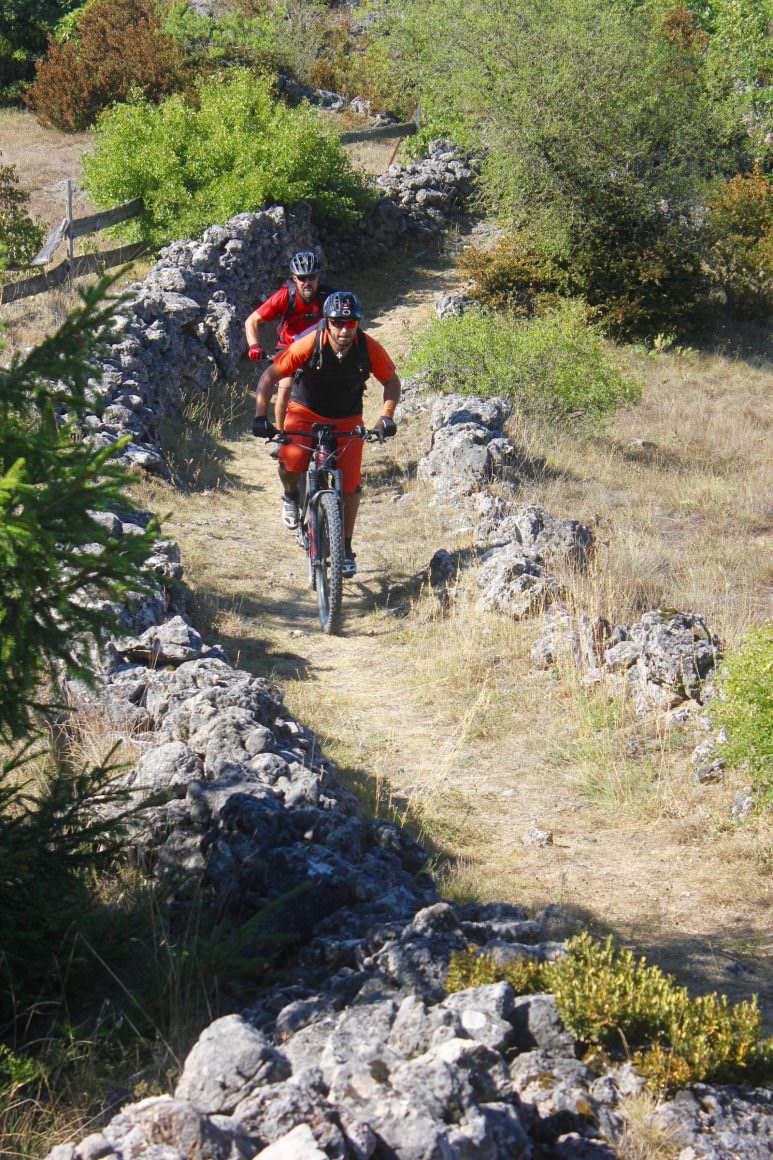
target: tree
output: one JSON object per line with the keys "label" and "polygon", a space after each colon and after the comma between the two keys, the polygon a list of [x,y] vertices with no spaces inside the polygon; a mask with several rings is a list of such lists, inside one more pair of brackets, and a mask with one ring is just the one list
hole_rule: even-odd
{"label": "tree", "polygon": [[98,513],[132,508],[125,489],[130,479],[115,457],[122,443],[98,451],[82,438],[81,422],[95,405],[89,381],[98,372],[98,356],[108,338],[115,303],[103,301],[109,278],[82,294],[83,303],[52,336],[0,372],[0,742],[25,741],[12,757],[0,760],[0,1024],[4,1031],[44,994],[62,985],[52,964],[76,961],[74,936],[88,918],[91,875],[115,859],[120,847],[121,821],[101,807],[116,798],[108,766],[77,772],[55,761],[33,779],[25,771],[35,739],[35,709],[48,710],[57,699],[54,685],[47,691],[43,679],[54,666],[88,680],[93,676],[94,646],[109,629],[118,629],[121,603],[149,588],[142,569],[158,531],[152,522],[143,535],[112,538]]}
{"label": "tree", "polygon": [[0,0],[0,102],[20,101],[24,84],[33,78],[35,58],[45,51],[47,41],[59,19],[77,4],[80,0]]}
{"label": "tree", "polygon": [[0,372],[0,739],[20,738],[30,730],[32,708],[40,703],[39,684],[54,662],[60,662],[73,673],[89,679],[94,641],[119,624],[118,611],[112,604],[149,587],[141,568],[157,533],[153,523],[144,535],[115,539],[93,514],[132,507],[126,493],[128,476],[116,458],[121,442],[99,451],[83,440],[80,422],[94,405],[88,379],[98,373],[98,353],[108,338],[114,305],[103,301],[109,279],[83,293],[83,303],[52,336]]}
{"label": "tree", "polygon": [[395,60],[419,95],[427,133],[443,131],[484,153],[483,190],[490,204],[513,225],[526,226],[549,257],[566,265],[572,286],[624,327],[654,327],[690,308],[703,291],[695,213],[709,179],[723,167],[719,142],[727,139],[715,102],[709,99],[697,48],[659,33],[647,13],[619,0],[523,0],[516,7],[501,0],[410,0],[403,19],[393,15],[386,28],[395,47]]}

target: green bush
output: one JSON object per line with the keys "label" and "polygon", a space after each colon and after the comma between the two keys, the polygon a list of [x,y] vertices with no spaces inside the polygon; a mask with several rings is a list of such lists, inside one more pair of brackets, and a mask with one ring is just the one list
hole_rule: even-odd
{"label": "green bush", "polygon": [[32,62],[34,58],[30,52],[24,49],[14,47],[7,37],[0,35],[0,104],[6,104],[15,103],[20,100],[24,83],[29,80],[32,74]]}
{"label": "green bush", "polygon": [[156,100],[185,85],[186,79],[182,56],[173,38],[162,33],[160,12],[153,0],[96,0],[81,10],[74,35],[62,42],[50,41],[46,57],[38,61],[35,78],[25,94],[41,123],[68,132],[81,130],[90,126],[102,110],[127,98],[132,91],[139,90],[148,98]]}
{"label": "green bush", "polygon": [[26,209],[29,199],[29,194],[19,186],[19,179],[15,166],[0,166],[0,243],[10,265],[21,266],[27,264],[34,256],[42,244],[44,233],[43,226],[33,221]]}
{"label": "green bush", "polygon": [[223,12],[217,17],[199,11],[183,0],[172,5],[164,17],[163,31],[174,38],[188,61],[197,73],[206,73],[232,66],[247,67],[259,72],[275,74],[281,65],[283,26],[279,18],[266,8],[251,14],[236,12]]}
{"label": "green bush", "polygon": [[314,86],[339,92],[352,97],[358,95],[372,102],[373,108],[386,109],[407,119],[412,115],[415,107],[392,68],[388,47],[381,38],[364,29],[356,9],[340,6],[321,11],[317,19],[317,49],[303,79]]}
{"label": "green bush", "polygon": [[639,384],[622,373],[601,336],[598,327],[588,322],[583,302],[563,301],[543,316],[525,322],[508,313],[469,312],[460,317],[434,321],[419,338],[410,355],[407,368],[408,373],[427,372],[434,387],[445,391],[510,397],[525,412],[548,415],[555,418],[584,417],[596,418],[639,397]]}
{"label": "green bush", "polygon": [[739,647],[725,658],[717,682],[717,694],[710,706],[710,715],[715,727],[724,730],[727,738],[720,751],[731,766],[745,768],[759,792],[764,805],[773,806],[773,621],[749,630]]}
{"label": "green bush", "polygon": [[672,978],[642,958],[636,959],[628,949],[616,949],[610,937],[601,945],[586,932],[568,941],[566,957],[541,965],[524,959],[503,967],[473,948],[451,958],[446,986],[452,992],[504,979],[519,993],[553,992],[562,1021],[587,1052],[602,1050],[617,1058],[630,1056],[656,1090],[668,1093],[691,1082],[765,1082],[773,1073],[773,1040],[760,1040],[760,1017],[756,999],[729,1007],[725,996],[709,995],[690,999],[687,989],[677,986]]}
{"label": "green bush", "polygon": [[302,200],[310,202],[316,217],[347,225],[370,203],[371,196],[351,165],[335,133],[324,130],[316,113],[306,105],[293,110],[273,99],[268,81],[240,69],[218,77],[218,82],[200,81],[197,107],[176,95],[157,106],[142,99],[110,109],[98,121],[94,152],[83,161],[87,189],[99,206],[108,206],[142,195],[146,213],[122,231],[129,237],[143,237],[156,247],[183,236],[196,236],[211,224],[224,221],[238,212],[259,210],[270,203],[291,204]]}
{"label": "green bush", "polygon": [[773,3],[769,0],[704,0],[698,15],[709,32],[707,52],[707,71],[713,91],[723,96],[727,94],[737,102],[754,155],[762,161],[768,172],[773,162],[773,39],[770,32],[773,19]]}

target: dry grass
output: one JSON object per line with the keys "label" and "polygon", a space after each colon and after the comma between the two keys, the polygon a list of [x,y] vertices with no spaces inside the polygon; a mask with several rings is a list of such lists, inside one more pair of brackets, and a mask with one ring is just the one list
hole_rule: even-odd
{"label": "dry grass", "polygon": [[617,1144],[617,1154],[620,1160],[675,1160],[682,1148],[675,1139],[676,1132],[660,1126],[654,1116],[658,1107],[658,1101],[646,1092],[639,1095],[626,1097],[620,1108],[625,1120],[624,1134]]}
{"label": "dry grass", "polygon": [[[71,284],[5,305],[0,306],[0,325],[5,327],[0,337],[3,345],[0,349],[0,365],[7,364],[14,354],[22,355],[30,348],[52,334],[64,321],[68,315],[82,303],[79,291],[96,282],[96,275],[89,275]],[[141,257],[129,265],[124,273],[118,277],[112,292],[119,295],[123,287],[144,277],[151,265],[151,260],[146,257]],[[119,274],[114,269],[111,274]]]}
{"label": "dry grass", "polygon": [[115,770],[130,768],[136,763],[141,754],[139,747],[133,743],[132,736],[135,730],[130,723],[109,717],[101,706],[95,703],[81,706],[77,711],[63,718],[58,729],[59,740],[67,760],[71,767],[77,770],[91,769],[108,765]]}
{"label": "dry grass", "polygon": [[645,609],[664,605],[703,613],[710,627],[731,647],[746,628],[770,615],[771,558],[769,549],[773,520],[773,462],[770,453],[773,408],[771,363],[695,353],[687,357],[668,355],[636,357],[637,369],[646,377],[641,405],[618,415],[603,433],[586,439],[565,431],[546,433],[522,420],[513,432],[537,467],[523,488],[524,500],[541,503],[556,514],[579,518],[596,526],[598,554],[586,577],[573,580],[578,607],[616,622],[633,620]]}
{"label": "dry grass", "polygon": [[[333,641],[321,636],[298,550],[277,525],[275,468],[262,449],[234,429],[222,443],[223,469],[208,495],[157,491],[150,504],[173,512],[171,531],[179,538],[203,628],[217,634],[234,661],[282,683],[290,709],[317,732],[325,751],[373,809],[411,825],[431,846],[442,892],[456,898],[506,899],[529,906],[559,904],[567,932],[585,924],[599,934],[612,931],[658,961],[694,990],[721,989],[737,1000],[763,988],[771,950],[766,935],[769,892],[770,822],[763,819],[739,830],[726,821],[736,783],[697,787],[689,760],[695,729],[670,729],[662,719],[638,720],[624,703],[583,687],[576,672],[534,672],[528,652],[540,626],[478,611],[473,571],[462,572],[456,598],[446,610],[429,593],[407,601],[400,587],[426,565],[436,548],[469,549],[470,539],[450,531],[449,513],[414,476],[413,466],[428,444],[427,418],[403,425],[394,446],[366,454],[366,490],[358,531],[360,575],[347,589],[345,634]],[[771,417],[769,365],[721,356],[629,353],[646,380],[642,403],[593,436],[514,422],[514,434],[525,449],[528,467],[519,498],[594,524],[600,544],[588,575],[567,574],[578,609],[630,622],[644,609],[663,603],[705,613],[710,627],[730,643],[764,609],[766,564],[760,551],[770,487],[762,434]],[[363,287],[370,312],[376,315],[380,293],[387,307],[373,331],[399,359],[440,286],[422,271],[406,276],[397,264]],[[553,831],[553,844],[543,849],[523,845],[530,825]],[[736,956],[742,956],[749,973],[726,973]]]}
{"label": "dry grass", "polygon": [[80,189],[82,179],[81,156],[91,145],[92,135],[87,132],[68,134],[42,127],[32,113],[15,109],[0,109],[0,163],[16,166],[21,186],[31,194],[29,209],[32,217],[51,228],[65,216],[65,192],[61,183],[68,178],[73,179],[76,189],[74,196],[74,211],[77,217],[94,211],[94,205]]}

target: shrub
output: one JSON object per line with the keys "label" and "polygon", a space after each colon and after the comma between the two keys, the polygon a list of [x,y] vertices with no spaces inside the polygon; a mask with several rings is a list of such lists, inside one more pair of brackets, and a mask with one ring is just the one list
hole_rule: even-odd
{"label": "shrub", "polygon": [[518,962],[502,967],[493,960],[472,950],[451,956],[446,989],[457,990],[502,980],[513,982],[517,992],[547,990],[554,994],[561,1019],[587,1052],[602,1049],[617,1057],[630,1055],[655,1090],[668,1093],[693,1081],[764,1082],[773,1069],[773,1041],[760,1040],[760,1017],[756,999],[729,1007],[725,996],[709,995],[690,999],[686,989],[677,986],[672,978],[626,949],[616,950],[611,938],[601,945],[586,932],[568,941],[566,957],[543,965]]}
{"label": "shrub", "polygon": [[142,99],[107,111],[98,122],[94,152],[83,159],[87,188],[98,205],[110,205],[142,195],[146,212],[123,232],[129,236],[142,236],[157,246],[183,236],[194,236],[213,223],[223,221],[239,212],[257,210],[272,202],[284,204],[307,200],[319,218],[331,218],[344,226],[369,204],[371,196],[353,169],[336,134],[324,130],[316,113],[306,105],[294,110],[272,99],[269,82],[239,69],[220,77],[216,85],[203,80],[198,86],[198,108],[176,95],[156,106]]}
{"label": "shrub", "polygon": [[732,177],[708,202],[711,245],[709,260],[714,280],[727,297],[728,304],[740,314],[764,315],[773,311],[773,183],[756,167],[751,174]]}
{"label": "shrub", "polygon": [[321,12],[318,17],[318,47],[305,78],[311,85],[343,93],[351,97],[358,95],[372,102],[374,108],[387,109],[407,118],[415,107],[392,68],[388,47],[381,38],[372,35],[365,30],[350,8],[340,7]]}
{"label": "shrub", "polygon": [[199,11],[183,0],[171,6],[164,18],[163,31],[174,38],[189,63],[197,73],[209,73],[227,67],[247,67],[262,73],[277,73],[281,64],[283,27],[279,19],[268,10],[248,14],[236,12],[223,13],[217,18]]}
{"label": "shrub", "polygon": [[709,708],[714,727],[724,729],[727,739],[721,747],[721,753],[732,766],[746,768],[765,805],[773,805],[773,621],[748,631],[739,648],[725,658],[717,683],[717,694]]}
{"label": "shrub", "polygon": [[26,207],[29,201],[29,194],[19,186],[19,179],[15,166],[0,166],[0,245],[4,248],[9,264],[18,266],[27,264],[40,248],[44,234],[43,226],[34,222],[27,212]]}
{"label": "shrub", "polygon": [[154,0],[95,0],[83,10],[77,25],[77,35],[61,43],[50,40],[47,57],[38,62],[35,79],[27,90],[27,99],[43,124],[69,132],[88,128],[102,110],[127,98],[133,89],[140,89],[148,99],[158,99],[184,84],[183,60],[175,41],[161,32],[161,17]]}
{"label": "shrub", "polygon": [[585,306],[579,301],[564,301],[543,316],[526,322],[508,314],[470,312],[460,317],[432,322],[411,351],[408,372],[426,371],[436,389],[487,395],[497,394],[512,398],[523,411],[545,414],[555,418],[596,417],[638,398],[639,384],[622,374],[595,325],[588,322]]}
{"label": "shrub", "polygon": [[546,255],[523,230],[504,236],[494,248],[483,249],[472,246],[464,250],[460,259],[460,267],[470,280],[472,296],[488,307],[508,308],[515,314],[527,316],[533,313],[536,307],[552,299],[567,287],[566,273]]}
{"label": "shrub", "polygon": [[708,75],[714,91],[721,95],[730,94],[740,108],[743,123],[755,156],[760,158],[769,170],[773,159],[773,43],[770,32],[773,9],[770,0],[706,0],[696,8],[709,33],[707,60]]}

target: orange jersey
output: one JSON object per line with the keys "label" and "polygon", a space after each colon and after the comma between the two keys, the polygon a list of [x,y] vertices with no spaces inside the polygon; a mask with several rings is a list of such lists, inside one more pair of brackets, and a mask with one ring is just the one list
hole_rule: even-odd
{"label": "orange jersey", "polygon": [[[293,375],[295,371],[301,369],[309,359],[313,351],[317,330],[312,330],[294,342],[274,359],[274,364],[283,377]],[[396,373],[395,365],[381,344],[363,331],[359,334],[365,339],[372,373],[382,385],[389,381]],[[329,336],[326,330],[322,336],[322,344],[329,344]]]}

